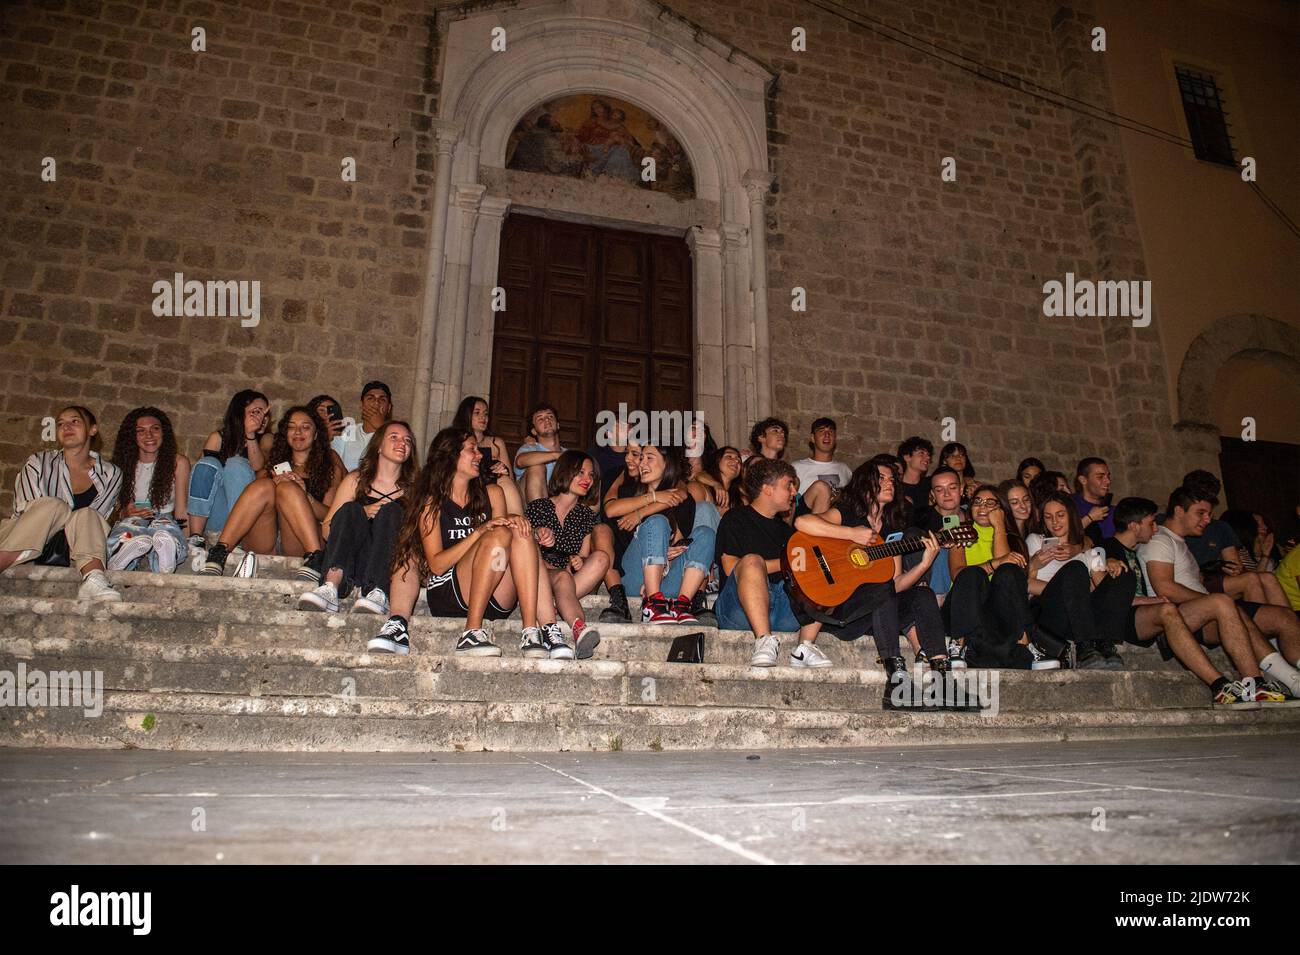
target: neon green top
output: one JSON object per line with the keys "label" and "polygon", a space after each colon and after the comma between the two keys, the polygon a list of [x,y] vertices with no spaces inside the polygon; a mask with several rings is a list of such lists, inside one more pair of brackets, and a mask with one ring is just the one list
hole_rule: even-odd
{"label": "neon green top", "polygon": [[974,524],[978,537],[977,542],[966,546],[964,550],[967,568],[991,561],[993,556],[994,527]]}
{"label": "neon green top", "polygon": [[1293,610],[1300,610],[1300,583],[1297,579],[1300,575],[1300,544],[1291,550],[1279,565],[1274,574],[1282,588]]}

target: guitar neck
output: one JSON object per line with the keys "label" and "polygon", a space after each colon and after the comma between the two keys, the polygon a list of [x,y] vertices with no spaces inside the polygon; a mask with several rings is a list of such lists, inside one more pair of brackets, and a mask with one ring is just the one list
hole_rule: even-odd
{"label": "guitar neck", "polygon": [[[875,560],[910,553],[924,549],[925,543],[925,537],[913,537],[889,543],[866,547],[866,553],[871,560]],[[941,545],[955,539],[950,529],[936,533],[936,537]]]}

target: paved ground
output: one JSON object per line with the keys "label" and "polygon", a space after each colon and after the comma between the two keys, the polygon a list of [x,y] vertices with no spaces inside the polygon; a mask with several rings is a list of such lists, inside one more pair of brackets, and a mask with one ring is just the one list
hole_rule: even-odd
{"label": "paved ground", "polygon": [[893,861],[1099,863],[1300,862],[1300,735],[1195,740],[762,752],[412,755],[180,753],[137,751],[0,750],[0,862],[143,863],[360,862],[881,863]]}

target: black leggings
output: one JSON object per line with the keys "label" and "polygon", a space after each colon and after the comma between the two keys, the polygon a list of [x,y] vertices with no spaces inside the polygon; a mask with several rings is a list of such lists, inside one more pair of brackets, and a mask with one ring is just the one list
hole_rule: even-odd
{"label": "black leggings", "polygon": [[1019,639],[1028,632],[1033,622],[1028,599],[1028,580],[1024,569],[1012,563],[1004,563],[989,577],[980,567],[969,567],[960,572],[954,580],[943,609],[949,621],[949,632],[954,639],[965,639],[968,648],[967,661],[974,666],[1027,668],[1031,656],[1025,648],[1017,649]]}
{"label": "black leggings", "polygon": [[1116,643],[1123,642],[1136,583],[1134,575],[1130,569],[1113,578],[1108,575],[1092,590],[1088,569],[1080,561],[1071,560],[1058,570],[1041,594],[1031,601],[1031,607],[1035,613],[1040,635],[1043,631],[1061,641],[1072,640],[1079,646],[1097,643]]}
{"label": "black leggings", "polygon": [[884,660],[900,656],[899,635],[912,626],[916,626],[921,647],[928,656],[941,655],[946,653],[943,625],[936,597],[928,587],[913,586],[900,594],[893,589],[893,581],[880,585],[867,585],[855,593],[855,597],[871,593],[870,602],[876,604],[870,612],[839,630],[827,628],[829,632],[841,639],[855,639],[867,633],[872,635],[880,657]]}
{"label": "black leggings", "polygon": [[389,593],[391,578],[391,560],[405,511],[402,500],[384,503],[373,518],[367,518],[363,505],[356,501],[345,502],[333,515],[322,568],[326,574],[332,569],[342,569],[343,580],[339,588],[340,596],[345,596],[353,585],[358,586],[363,596],[375,587]]}

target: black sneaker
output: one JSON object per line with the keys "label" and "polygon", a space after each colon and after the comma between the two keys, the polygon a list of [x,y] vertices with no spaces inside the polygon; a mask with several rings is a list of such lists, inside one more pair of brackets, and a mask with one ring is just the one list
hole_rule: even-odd
{"label": "black sneaker", "polygon": [[501,656],[501,650],[488,639],[488,632],[484,629],[466,630],[456,643],[455,650],[457,655],[472,656]]}
{"label": "black sneaker", "polygon": [[717,619],[715,613],[707,607],[706,598],[702,590],[696,593],[693,599],[691,609],[694,616],[700,625],[717,627]]}
{"label": "black sneaker", "polygon": [[924,666],[929,663],[929,659],[926,653],[922,650],[917,650],[914,661],[914,665],[919,666]]}
{"label": "black sneaker", "polygon": [[599,615],[598,621],[604,623],[631,623],[630,611],[625,591],[622,585],[617,585],[609,589],[609,604]]}
{"label": "black sneaker", "polygon": [[212,576],[223,576],[226,561],[228,557],[228,549],[219,542],[209,550],[201,575]]}
{"label": "black sneaker", "polygon": [[314,582],[319,582],[323,572],[324,550],[315,550],[304,555],[302,564],[296,574],[297,579]]}
{"label": "black sneaker", "polygon": [[1106,669],[1121,671],[1126,669],[1125,663],[1113,643],[1105,642],[1100,644],[1100,652],[1105,661]]}
{"label": "black sneaker", "polygon": [[1079,652],[1077,665],[1078,669],[1101,670],[1110,669],[1102,652],[1093,644],[1088,644]]}
{"label": "black sneaker", "polygon": [[377,635],[369,641],[366,649],[370,652],[379,652],[401,654],[409,654],[409,635],[406,625],[399,619],[391,617],[385,623]]}

